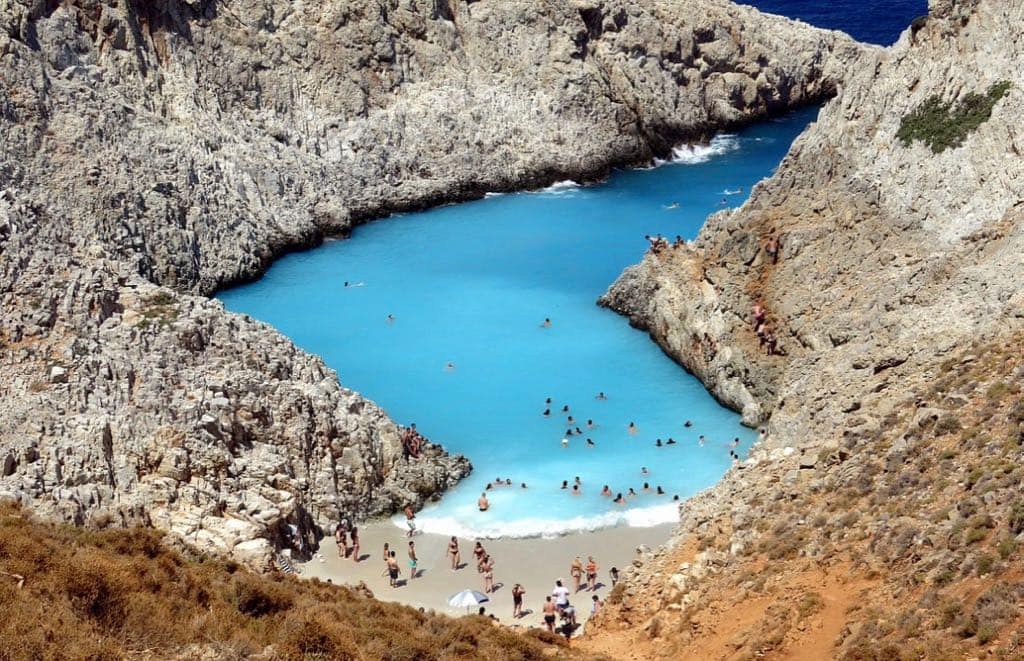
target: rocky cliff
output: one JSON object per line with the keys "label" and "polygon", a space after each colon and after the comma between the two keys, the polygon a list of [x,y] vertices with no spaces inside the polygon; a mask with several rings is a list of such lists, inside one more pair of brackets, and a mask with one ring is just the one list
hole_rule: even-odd
{"label": "rocky cliff", "polygon": [[377,407],[339,385],[336,375],[266,326],[227,313],[203,297],[222,285],[257,276],[276,255],[348,231],[355,222],[386,213],[569,177],[596,177],[613,165],[644,161],[685,139],[828,96],[863,49],[850,39],[716,0],[647,3],[376,0],[317,2],[185,0],[3,0],[0,4],[0,317],[2,491],[34,509],[71,521],[148,522],[208,548],[262,561],[285,536],[306,539],[342,512],[364,515],[388,511],[404,500],[419,503],[465,473],[466,463],[433,449],[417,462],[403,459],[394,425]]}
{"label": "rocky cliff", "polygon": [[[700,619],[711,602],[728,601],[717,613],[739,608],[738,594],[761,599],[761,610],[746,616],[749,631],[791,618],[800,593],[794,586],[801,567],[842,574],[840,585],[870,587],[878,594],[859,595],[859,612],[839,612],[826,653],[862,654],[865,640],[891,638],[928,656],[976,635],[980,618],[988,633],[970,641],[986,644],[1020,618],[1021,593],[1011,568],[1021,528],[1015,523],[1021,455],[1020,359],[1024,354],[1024,293],[1019,276],[1024,263],[1024,139],[1019,120],[1024,108],[1024,5],[982,0],[975,2],[932,2],[930,18],[916,23],[891,50],[867,52],[815,123],[798,139],[774,176],[757,186],[742,209],[713,215],[691,245],[646,256],[641,264],[627,270],[602,300],[650,332],[663,348],[703,379],[716,395],[764,429],[766,437],[724,483],[686,506],[677,551],[701,538],[701,557],[691,577],[692,546],[685,571],[670,563],[639,577],[658,593],[654,603]],[[720,655],[801,646],[793,615],[777,640],[731,628],[737,645],[716,647]],[[686,626],[675,633],[692,644],[708,643],[710,632]],[[757,334],[756,307],[764,311],[763,336],[774,336],[778,349],[772,353]],[[987,589],[999,591],[1000,616],[985,615]],[[872,608],[893,608],[906,621],[881,623]],[[963,618],[940,614],[951,598],[963,601]],[[750,577],[760,571],[768,578],[751,591]],[[805,593],[818,580],[803,574]]]}

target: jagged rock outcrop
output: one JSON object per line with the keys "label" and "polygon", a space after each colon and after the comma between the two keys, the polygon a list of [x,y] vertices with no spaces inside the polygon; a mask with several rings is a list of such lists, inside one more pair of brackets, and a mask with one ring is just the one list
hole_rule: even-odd
{"label": "jagged rock outcrop", "polygon": [[365,0],[311,3],[211,0],[5,0],[0,5],[0,335],[5,373],[0,410],[4,459],[0,489],[38,510],[69,520],[148,521],[210,549],[258,559],[287,531],[304,538],[344,510],[360,516],[386,511],[405,500],[420,502],[464,474],[466,464],[434,450],[417,462],[402,459],[394,426],[375,405],[340,387],[334,374],[265,326],[225,313],[218,305],[195,296],[258,274],[281,251],[315,244],[326,234],[345,234],[356,221],[406,209],[569,177],[585,178],[668,151],[673,143],[831,95],[846,68],[865,49],[845,37],[716,0],[635,4],[619,0],[540,3],[523,1]]}
{"label": "jagged rock outcrop", "polygon": [[[813,638],[801,599],[812,592],[832,611],[820,627],[820,655],[859,658],[891,641],[900,654],[936,659],[962,644],[988,643],[1020,618],[1020,586],[1007,571],[1022,540],[1017,517],[1024,410],[1020,395],[1024,349],[1024,159],[1024,130],[1024,5],[993,0],[933,3],[930,18],[916,23],[891,50],[866,52],[835,98],[794,145],[775,175],[757,186],[742,209],[713,215],[692,244],[650,255],[622,275],[601,301],[628,316],[765,434],[747,461],[730,472],[721,484],[682,506],[683,522],[673,549],[638,573],[627,590],[642,595],[620,616],[635,626],[662,611],[679,622],[677,630],[662,617],[640,639],[673,638],[676,653],[728,636],[728,656],[800,649]],[[779,340],[780,354],[768,355],[754,331],[754,308],[765,309],[767,329]],[[938,109],[918,126],[930,140],[903,140],[900,130],[927,108]],[[956,112],[971,97],[992,114]],[[878,618],[874,607],[893,611],[890,622]],[[775,261],[766,248],[776,240],[781,246]]]}

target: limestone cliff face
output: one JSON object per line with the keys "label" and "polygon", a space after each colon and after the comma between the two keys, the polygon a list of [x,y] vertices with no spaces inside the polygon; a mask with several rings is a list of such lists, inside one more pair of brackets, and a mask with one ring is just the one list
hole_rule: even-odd
{"label": "limestone cliff face", "polygon": [[[758,185],[743,208],[711,217],[693,245],[649,256],[626,271],[601,300],[628,316],[750,422],[762,426],[767,436],[722,483],[683,506],[683,524],[674,548],[641,570],[627,590],[646,595],[621,617],[636,624],[660,611],[680,620],[674,639],[684,650],[730,634],[732,654],[801,649],[819,631],[822,658],[845,654],[854,659],[887,641],[922,658],[937,658],[963,644],[987,643],[1020,617],[1020,610],[999,610],[982,638],[973,639],[998,593],[1019,604],[1019,588],[1006,573],[1020,541],[1018,471],[1024,439],[1024,402],[1019,401],[1024,338],[1024,158],[1024,28],[1024,4],[981,0],[974,2],[935,2],[929,20],[914,25],[890,51],[868,51],[812,126],[798,139],[774,176]],[[983,96],[1005,81],[1011,86],[993,97],[991,115],[943,150],[900,138],[900,130],[921,108],[941,107],[948,119],[971,93]],[[753,308],[759,302],[784,354],[768,356],[755,335]],[[816,625],[803,621],[795,606],[814,590],[834,610]],[[782,242],[777,263],[764,248],[773,236]],[[963,612],[947,618],[939,612],[957,598]],[[667,636],[664,622],[639,638]],[[876,606],[891,614],[892,627],[877,619]],[[758,616],[739,611],[757,602]]]}
{"label": "limestone cliff face", "polygon": [[355,222],[389,212],[571,177],[595,177],[614,164],[642,162],[677,142],[829,95],[862,48],[846,38],[716,0],[650,3],[405,0],[302,2],[235,0],[8,0],[0,3],[0,358],[6,378],[0,387],[1,490],[38,510],[73,521],[149,521],[210,549],[261,559],[287,528],[304,537],[342,512],[364,515],[388,511],[403,501],[421,502],[465,473],[467,464],[434,451],[414,463],[401,458],[394,425],[377,407],[339,385],[336,375],[275,332],[199,297],[225,284],[256,276],[278,253],[347,232]]}

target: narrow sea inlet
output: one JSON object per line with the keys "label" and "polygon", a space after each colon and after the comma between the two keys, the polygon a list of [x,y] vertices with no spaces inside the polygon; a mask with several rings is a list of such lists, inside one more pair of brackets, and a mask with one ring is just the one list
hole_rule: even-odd
{"label": "narrow sea inlet", "polygon": [[[692,239],[709,213],[741,204],[755,183],[770,174],[817,110],[810,109],[715,139],[710,146],[676,150],[676,159],[653,169],[615,172],[604,184],[582,187],[566,182],[543,191],[491,196],[482,200],[394,217],[357,228],[352,238],[281,258],[260,281],[220,293],[227,308],[268,322],[336,369],[343,384],[378,402],[400,424],[414,423],[425,436],[471,458],[473,475],[417,516],[422,530],[472,538],[546,535],[618,525],[644,526],[676,520],[675,494],[683,499],[716,482],[731,464],[730,448],[737,437],[741,455],[757,435],[707,393],[701,383],[661,353],[647,335],[594,303],[621,271],[643,255],[646,234]],[[491,509],[480,513],[476,500],[498,477],[513,484],[487,490]],[[600,493],[605,485],[626,498],[623,505]],[[578,476],[582,484],[577,495],[571,489]]]}

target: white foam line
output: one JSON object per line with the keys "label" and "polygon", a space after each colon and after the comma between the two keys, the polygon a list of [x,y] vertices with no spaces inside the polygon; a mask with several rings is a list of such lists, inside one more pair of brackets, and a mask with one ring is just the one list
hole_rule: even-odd
{"label": "white foam line", "polygon": [[558,194],[567,192],[579,188],[580,184],[571,180],[565,180],[563,181],[556,182],[547,187],[540,190],[541,193],[549,193]]}
{"label": "white foam line", "polygon": [[[497,521],[485,523],[469,523],[451,516],[433,516],[421,513],[416,519],[417,529],[424,532],[470,539],[529,538],[541,537],[551,538],[574,533],[595,531],[600,529],[620,526],[635,527],[650,527],[666,523],[674,523],[679,520],[678,501],[653,506],[613,511],[593,516],[580,516],[567,519],[557,519],[527,518],[514,521]],[[399,515],[391,519],[396,527],[406,529],[405,516]]]}
{"label": "white foam line", "polygon": [[673,148],[671,158],[666,160],[660,159],[655,159],[655,165],[661,165],[666,163],[687,164],[698,164],[708,162],[713,158],[739,149],[739,140],[735,134],[721,134],[714,137],[708,145],[683,145]]}

